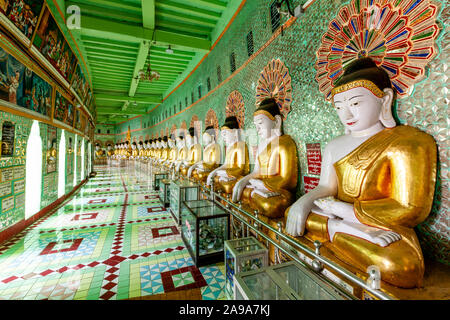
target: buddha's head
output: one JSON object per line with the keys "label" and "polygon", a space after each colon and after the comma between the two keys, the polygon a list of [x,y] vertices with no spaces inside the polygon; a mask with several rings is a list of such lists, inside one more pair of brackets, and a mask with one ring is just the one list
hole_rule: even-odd
{"label": "buddha's head", "polygon": [[163,138],[159,137],[156,142],[156,146],[159,150],[161,147],[161,145],[162,139]]}
{"label": "buddha's head", "polygon": [[170,148],[174,148],[175,144],[175,141],[173,139],[173,135],[169,137],[168,138],[168,145]]}
{"label": "buddha's head", "polygon": [[137,145],[136,142],[132,142],[131,147],[133,150],[137,149]]}
{"label": "buddha's head", "polygon": [[107,150],[111,150],[112,149],[112,145],[110,144],[107,145]]}
{"label": "buddha's head", "polygon": [[143,147],[143,142],[141,141],[140,140],[138,144],[138,148],[140,151]]}
{"label": "buddha's head", "polygon": [[221,128],[221,132],[222,138],[226,146],[231,146],[235,143],[240,140],[240,129],[239,124],[236,117],[234,116],[230,116],[226,118],[224,123]]}
{"label": "buddha's head", "polygon": [[181,148],[185,146],[184,132],[182,131],[181,131],[176,139],[176,144],[178,148]]}
{"label": "buddha's head", "polygon": [[156,147],[156,139],[153,139],[152,144],[152,148],[155,149]]}
{"label": "buddha's head", "polygon": [[186,146],[189,148],[195,144],[196,137],[195,136],[195,131],[194,127],[190,127],[186,136]]}
{"label": "buddha's head", "polygon": [[166,136],[165,135],[162,139],[161,144],[163,149],[167,148],[168,137]]}
{"label": "buddha's head", "polygon": [[282,126],[283,122],[278,104],[274,98],[268,98],[261,101],[254,114],[253,120],[256,128],[257,133],[261,140],[266,140],[270,138],[275,135],[280,137],[282,133]]}
{"label": "buddha's head", "polygon": [[97,152],[100,148],[99,144],[97,143],[96,142],[95,149]]}
{"label": "buddha's head", "polygon": [[351,132],[360,132],[368,129],[380,124],[387,128],[391,128],[397,126],[392,115],[392,106],[395,94],[389,77],[386,71],[379,67],[369,58],[363,58],[350,63],[345,69],[343,76],[334,84],[335,86],[332,91],[332,99],[338,115],[346,130],[347,134]]}
{"label": "buddha's head", "polygon": [[205,129],[205,130],[202,137],[203,143],[205,145],[207,145],[215,141],[215,134],[216,134],[215,130],[213,126],[207,126]]}

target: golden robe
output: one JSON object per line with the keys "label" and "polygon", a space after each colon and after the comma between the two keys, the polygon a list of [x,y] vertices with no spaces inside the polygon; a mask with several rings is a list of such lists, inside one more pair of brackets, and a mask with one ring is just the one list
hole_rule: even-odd
{"label": "golden robe", "polygon": [[219,181],[220,177],[216,175],[214,178],[215,185],[215,190],[231,194],[234,187],[237,181],[241,178],[249,173],[249,158],[248,147],[244,141],[238,141],[230,147],[227,150],[225,158],[225,171],[229,177],[233,177],[236,179],[229,181]]}
{"label": "golden robe", "polygon": [[220,163],[220,144],[214,143],[205,147],[203,153],[203,160],[202,164],[203,166],[203,170],[194,169],[192,173],[192,177],[195,181],[200,182],[206,182],[209,173],[218,167]]}
{"label": "golden robe", "polygon": [[[391,230],[401,235],[402,239],[384,247],[379,246],[366,240],[343,233],[336,233],[329,248],[340,258],[365,273],[369,265],[377,265],[380,269],[382,280],[395,286],[409,288],[421,286],[424,273],[424,259],[418,239],[413,228],[426,219],[432,207],[436,176],[436,165],[437,151],[434,139],[429,135],[413,127],[401,125],[391,129],[385,129],[372,137],[334,164],[338,180],[338,188],[337,199],[353,204],[357,219],[364,224],[386,230]],[[306,238],[328,240],[327,224],[328,218],[310,212],[306,224]]]}
{"label": "golden robe", "polygon": [[202,151],[201,146],[200,144],[195,144],[190,147],[187,158],[187,163],[186,165],[182,164],[180,168],[180,171],[183,176],[187,176],[187,172],[189,168],[189,167],[198,162],[201,160]]}
{"label": "golden robe", "polygon": [[279,218],[283,216],[285,211],[295,201],[295,194],[298,178],[298,161],[297,150],[294,140],[288,135],[283,135],[278,138],[273,139],[258,156],[257,159],[260,169],[260,175],[254,178],[263,181],[264,185],[269,191],[278,193],[279,195],[266,198],[258,194],[251,194],[254,189],[247,187],[244,190],[241,199],[243,203],[248,205],[254,210],[258,210],[259,213],[271,218]]}

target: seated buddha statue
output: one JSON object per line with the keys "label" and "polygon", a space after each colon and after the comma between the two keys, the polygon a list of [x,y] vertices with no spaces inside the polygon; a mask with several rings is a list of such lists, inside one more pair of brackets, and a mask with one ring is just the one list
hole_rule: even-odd
{"label": "seated buddha statue", "polygon": [[163,165],[167,168],[170,168],[172,164],[177,158],[177,156],[178,150],[172,137],[168,137],[168,141],[167,142],[169,151],[168,153],[168,157],[164,163]]}
{"label": "seated buddha statue", "polygon": [[129,159],[132,153],[132,148],[129,142],[130,141],[126,141],[124,145],[124,157],[125,159]]}
{"label": "seated buddha statue", "polygon": [[178,173],[180,169],[181,164],[187,159],[188,154],[188,150],[186,146],[184,137],[184,133],[181,133],[176,139],[176,143],[178,151],[177,153],[177,157],[176,161],[173,162],[173,169],[174,167],[176,173]]}
{"label": "seated buddha statue", "polygon": [[110,158],[114,155],[114,151],[111,144],[107,144],[107,154],[106,154],[108,158]]}
{"label": "seated buddha statue", "polygon": [[137,144],[138,152],[138,157],[141,161],[144,157],[145,153],[144,145],[143,141],[139,141],[138,146]]}
{"label": "seated buddha statue", "polygon": [[161,141],[162,143],[162,138],[159,138],[156,140],[155,147],[156,145],[155,154],[154,164],[156,165],[158,164],[160,159],[162,155],[162,148]]}
{"label": "seated buddha statue", "polygon": [[298,161],[297,150],[295,143],[289,135],[283,134],[282,127],[283,120],[276,100],[272,98],[268,98],[262,101],[254,113],[253,121],[255,125],[259,140],[257,155],[254,168],[252,172],[238,181],[233,190],[232,202],[236,202],[241,201],[253,209],[266,216],[272,218],[278,218],[283,217],[285,210],[295,201],[295,194],[298,178],[298,174],[297,165]]}
{"label": "seated buddha statue", "polygon": [[221,134],[226,146],[225,163],[214,170],[207,176],[207,185],[211,186],[214,182],[214,189],[221,192],[231,195],[233,189],[237,181],[249,173],[249,157],[248,148],[244,140],[242,141],[238,122],[236,116],[231,116],[226,118],[224,123],[221,128]]}
{"label": "seated buddha statue", "polygon": [[432,206],[436,175],[436,144],[431,136],[411,126],[396,124],[391,111],[395,95],[388,74],[369,58],[361,58],[348,65],[342,77],[336,82],[332,91],[332,100],[338,116],[347,133],[329,142],[325,148],[321,169],[320,181],[317,187],[300,198],[286,211],[286,232],[294,236],[304,236],[312,240],[321,240],[337,257],[365,273],[369,265],[379,266],[382,280],[394,286],[409,288],[421,286],[424,273],[424,260],[418,239],[413,228],[426,219]]}
{"label": "seated buddha statue", "polygon": [[49,148],[47,151],[47,164],[50,165],[56,165],[57,154],[56,143],[56,139],[53,139],[49,144]]}
{"label": "seated buddha statue", "polygon": [[186,147],[187,147],[189,151],[188,152],[187,159],[181,163],[180,170],[180,171],[183,176],[187,176],[187,173],[190,167],[202,159],[202,150],[201,146],[198,142],[197,136],[195,135],[195,131],[194,127],[190,127],[189,130],[188,134],[186,137]]}
{"label": "seated buddha statue", "polygon": [[158,161],[158,164],[161,166],[167,160],[169,155],[170,149],[167,144],[168,142],[168,137],[166,136],[164,136],[161,141],[161,155]]}
{"label": "seated buddha statue", "polygon": [[131,147],[131,153],[129,157],[129,159],[136,160],[139,154],[139,153],[136,142],[132,142]]}
{"label": "seated buddha statue", "polygon": [[204,145],[203,154],[203,160],[199,161],[190,167],[188,171],[188,178],[192,177],[194,181],[205,183],[210,172],[215,169],[220,165],[221,157],[221,152],[220,145],[216,141],[216,132],[213,126],[206,127],[202,137],[202,141]]}
{"label": "seated buddha statue", "polygon": [[100,147],[99,143],[96,143],[95,148],[95,155],[96,159],[101,159],[105,157],[105,154],[104,150]]}

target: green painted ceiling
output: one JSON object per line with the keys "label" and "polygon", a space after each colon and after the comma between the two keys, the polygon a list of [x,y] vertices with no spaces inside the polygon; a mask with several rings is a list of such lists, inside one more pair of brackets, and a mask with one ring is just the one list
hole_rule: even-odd
{"label": "green painted ceiling", "polygon": [[[160,102],[174,87],[183,80],[207,52],[228,23],[241,1],[231,0],[66,0],[64,4],[66,8],[72,5],[78,6],[81,11],[81,30],[73,29],[72,33],[86,61],[93,88],[97,111],[97,123],[116,123],[147,112]],[[151,69],[160,72],[160,79],[152,82],[137,80],[138,71],[146,68],[151,61]],[[173,50],[172,54],[166,53],[169,44]]]}

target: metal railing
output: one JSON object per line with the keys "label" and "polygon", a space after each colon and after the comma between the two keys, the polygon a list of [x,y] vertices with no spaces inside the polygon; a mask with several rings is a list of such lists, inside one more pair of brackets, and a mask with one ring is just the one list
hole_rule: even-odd
{"label": "metal railing", "polygon": [[[374,296],[382,300],[395,300],[395,298],[378,289],[374,289],[362,279],[330,260],[320,255],[317,245],[315,251],[304,244],[292,238],[281,232],[281,228],[278,230],[258,218],[257,214],[253,215],[242,209],[242,207],[232,202],[228,199],[215,191],[212,187],[210,189],[200,185],[203,190],[208,192],[211,196],[211,200],[219,199],[225,201],[226,207],[218,201],[214,202],[229,212],[242,223],[254,231],[292,259],[302,265],[311,269],[317,273],[320,273],[321,269],[320,267],[315,268],[310,266],[289,249],[284,247],[275,241],[266,234],[259,230],[258,226],[262,226],[275,234],[277,239],[281,239],[289,245],[297,247],[314,258],[316,264],[322,264],[368,292]],[[255,221],[256,226],[254,226],[248,222],[239,214],[230,209],[235,209],[247,217]],[[339,284],[332,284],[336,286]],[[345,289],[341,288],[343,292]]]}

